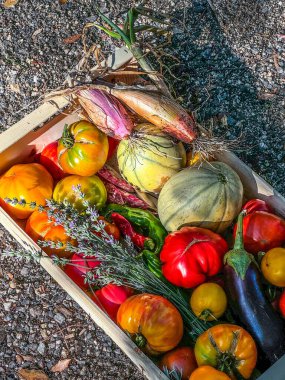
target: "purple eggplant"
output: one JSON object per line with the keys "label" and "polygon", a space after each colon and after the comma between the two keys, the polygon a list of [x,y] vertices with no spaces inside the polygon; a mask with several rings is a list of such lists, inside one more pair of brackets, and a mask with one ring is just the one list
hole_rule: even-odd
{"label": "purple eggplant", "polygon": [[229,303],[233,312],[252,335],[256,342],[267,358],[272,364],[285,354],[285,333],[283,320],[281,318],[273,308],[265,296],[263,290],[261,279],[261,275],[253,256],[245,251],[243,241],[243,218],[245,213],[244,211],[239,214],[238,225],[234,248],[225,255],[225,265],[224,270],[226,290],[228,295]]}

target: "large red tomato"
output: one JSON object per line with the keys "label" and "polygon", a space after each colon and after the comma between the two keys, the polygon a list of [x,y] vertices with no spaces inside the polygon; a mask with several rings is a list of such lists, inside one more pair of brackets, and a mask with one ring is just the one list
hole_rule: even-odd
{"label": "large red tomato", "polygon": [[[7,213],[18,219],[26,219],[36,209],[28,204],[35,201],[37,205],[45,205],[46,199],[50,199],[52,197],[53,185],[53,180],[51,175],[41,164],[35,163],[29,164],[18,164],[13,166],[5,173],[0,178],[0,204]],[[23,199],[27,202],[25,206],[17,204],[13,205],[5,201],[5,197],[11,199],[16,198],[19,200]]]}
{"label": "large red tomato", "polygon": [[181,339],[183,334],[183,323],[182,318],[178,310],[166,299],[161,296],[149,294],[140,294],[128,298],[120,307],[117,314],[117,321],[120,327],[131,335],[138,346],[143,349],[152,354],[159,354],[170,350],[177,346]]}
{"label": "large red tomato", "polygon": [[58,147],[58,143],[59,142],[55,141],[49,144],[44,148],[39,157],[39,161],[51,174],[55,180],[59,180],[65,177],[67,174],[63,172],[63,171],[60,167],[58,161],[58,156],[57,151]]}
{"label": "large red tomato", "polygon": [[89,176],[93,175],[105,165],[108,153],[108,141],[107,136],[94,125],[87,121],[82,120],[74,123],[70,125],[66,125],[64,129],[63,134],[58,143],[58,163],[65,173],[74,174],[82,176]]}
{"label": "large red tomato", "polygon": [[160,259],[162,263],[162,272],[166,279],[174,285],[186,288],[193,288],[204,282],[210,277],[215,275],[221,271],[223,264],[223,256],[229,250],[226,241],[219,235],[207,229],[196,227],[183,227],[178,231],[172,232],[166,237],[163,248],[160,254]]}
{"label": "large red tomato", "polygon": [[40,240],[46,241],[50,241],[55,243],[60,242],[64,245],[59,249],[48,247],[44,247],[43,249],[49,256],[54,255],[61,257],[70,257],[73,252],[67,251],[66,246],[67,243],[75,244],[75,241],[70,238],[65,232],[64,228],[60,225],[56,225],[48,216],[47,212],[34,211],[31,215],[27,221],[25,231],[36,243]]}

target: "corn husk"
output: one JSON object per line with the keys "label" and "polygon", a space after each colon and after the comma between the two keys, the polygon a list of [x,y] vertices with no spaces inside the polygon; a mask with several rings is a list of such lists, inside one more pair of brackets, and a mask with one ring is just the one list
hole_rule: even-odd
{"label": "corn husk", "polygon": [[99,89],[85,89],[77,92],[77,96],[80,103],[88,115],[91,121],[102,131],[106,134],[116,139],[122,140],[123,139],[128,138],[134,126],[130,117],[124,106],[113,96]]}

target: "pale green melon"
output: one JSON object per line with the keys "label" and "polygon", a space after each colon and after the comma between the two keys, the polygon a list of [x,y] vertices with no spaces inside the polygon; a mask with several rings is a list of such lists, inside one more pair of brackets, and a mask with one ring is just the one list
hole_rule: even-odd
{"label": "pale green melon", "polygon": [[134,132],[134,137],[127,140],[122,140],[118,146],[117,155],[118,163],[121,174],[128,182],[144,192],[148,192],[159,193],[164,184],[175,174],[180,170],[185,167],[186,161],[186,153],[182,142],[176,143],[167,136],[162,134],[161,131],[152,125],[147,123],[137,126]]}
{"label": "pale green melon", "polygon": [[160,193],[158,200],[158,212],[161,222],[168,231],[174,231],[185,225],[207,228],[217,232],[222,232],[229,226],[240,211],[242,205],[243,195],[243,186],[237,173],[226,164],[221,162],[212,162],[184,169],[170,179],[165,185]]}

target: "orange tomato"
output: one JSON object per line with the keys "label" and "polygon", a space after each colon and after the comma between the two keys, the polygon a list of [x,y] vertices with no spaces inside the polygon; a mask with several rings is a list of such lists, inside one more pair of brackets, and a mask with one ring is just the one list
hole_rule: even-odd
{"label": "orange tomato", "polygon": [[166,299],[161,296],[149,294],[141,294],[130,297],[119,308],[117,316],[117,321],[120,327],[132,336],[137,345],[141,348],[145,348],[148,353],[155,354],[163,353],[172,349],[177,346],[181,339],[183,334],[183,323],[181,315],[174,305],[173,305]]}
{"label": "orange tomato", "polygon": [[[221,324],[212,327],[198,337],[196,342],[194,351],[198,366],[210,365],[220,370],[224,370],[226,369],[231,378],[235,378],[232,372],[235,369],[242,375],[244,379],[249,379],[255,367],[257,359],[257,350],[255,342],[249,333],[240,326],[228,324]],[[225,365],[226,362],[227,368]]]}
{"label": "orange tomato", "polygon": [[67,258],[71,256],[72,252],[66,250],[66,246],[67,242],[75,245],[75,241],[70,238],[65,232],[64,228],[60,225],[56,225],[53,221],[49,219],[47,212],[34,211],[29,218],[27,222],[25,230],[28,235],[37,243],[39,240],[56,242],[60,242],[64,245],[59,249],[48,247],[44,247],[43,249],[49,256],[54,255]]}
{"label": "orange tomato", "polygon": [[163,370],[163,368],[167,368],[169,372],[175,370],[181,374],[181,380],[189,380],[189,377],[193,371],[197,368],[197,365],[195,357],[193,348],[187,347],[179,347],[165,354],[161,359],[159,367]]}
{"label": "orange tomato", "polygon": [[191,374],[189,380],[231,380],[230,377],[223,372],[219,371],[214,368],[210,366],[202,366],[198,368]]}
{"label": "orange tomato", "polygon": [[115,240],[119,240],[120,238],[120,231],[118,227],[113,223],[108,222],[103,216],[99,216],[98,220],[100,220],[104,221],[105,225],[104,229],[107,233],[108,235],[113,236],[113,237]]}
{"label": "orange tomato", "polygon": [[[51,175],[41,164],[35,163],[29,164],[18,164],[13,166],[5,173],[0,177],[0,204],[7,213],[13,217],[19,219],[25,219],[29,217],[35,209],[31,207],[28,204],[35,201],[37,205],[45,205],[46,199],[50,199],[52,197],[53,185],[53,179]],[[19,200],[24,199],[28,203],[24,206],[18,204],[14,205],[8,203],[3,199],[8,198],[12,199],[16,198]]]}
{"label": "orange tomato", "polygon": [[261,270],[265,278],[269,283],[278,287],[285,287],[285,248],[274,248],[270,250],[263,256],[261,264]]}
{"label": "orange tomato", "polygon": [[109,146],[107,136],[94,125],[87,121],[83,120],[65,126],[62,136],[58,143],[58,163],[65,173],[74,174],[82,176],[90,176],[94,174],[103,167],[107,159]]}

